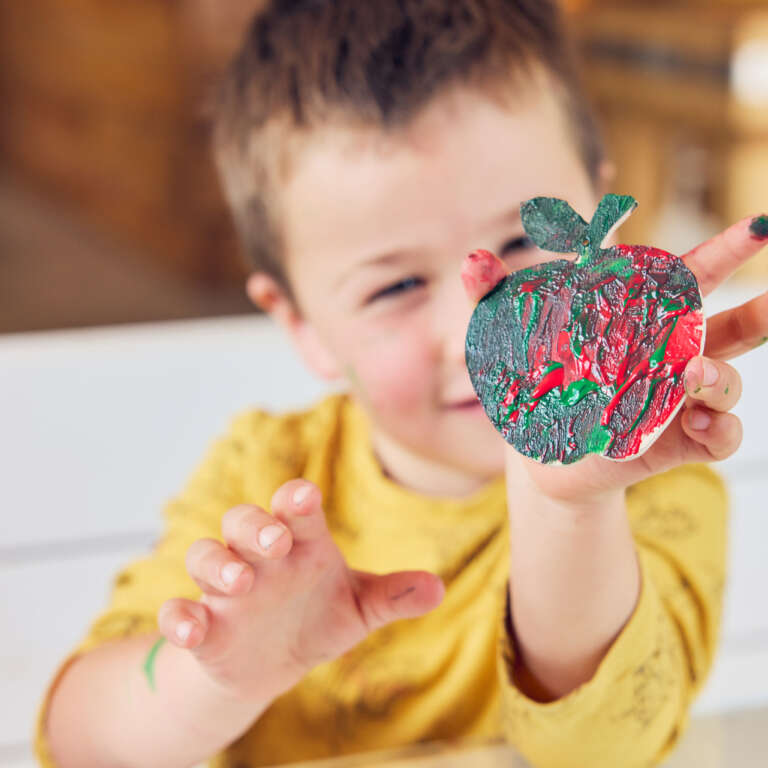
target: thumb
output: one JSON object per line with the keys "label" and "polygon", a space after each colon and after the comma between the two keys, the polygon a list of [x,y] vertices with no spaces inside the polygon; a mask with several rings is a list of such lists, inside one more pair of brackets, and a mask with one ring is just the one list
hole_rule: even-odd
{"label": "thumb", "polygon": [[370,633],[394,621],[405,618],[415,618],[431,611],[441,603],[445,592],[445,586],[439,577],[426,571],[403,571],[380,575],[361,571],[351,570],[355,578],[358,601],[364,622]]}

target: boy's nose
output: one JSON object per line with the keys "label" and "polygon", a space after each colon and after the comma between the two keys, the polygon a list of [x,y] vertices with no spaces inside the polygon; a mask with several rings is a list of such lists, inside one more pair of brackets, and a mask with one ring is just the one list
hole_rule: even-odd
{"label": "boy's nose", "polygon": [[507,275],[509,271],[504,263],[490,251],[480,249],[469,254],[465,259],[462,267],[461,276],[467,295],[473,307]]}

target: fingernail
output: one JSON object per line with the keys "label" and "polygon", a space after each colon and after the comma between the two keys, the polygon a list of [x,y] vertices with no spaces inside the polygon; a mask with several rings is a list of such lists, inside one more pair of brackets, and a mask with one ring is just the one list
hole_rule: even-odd
{"label": "fingernail", "polygon": [[697,371],[690,368],[685,371],[685,380],[686,388],[689,394],[697,393],[700,389],[700,377]]}
{"label": "fingernail", "polygon": [[221,568],[221,578],[223,583],[229,585],[234,583],[243,571],[243,564],[232,562]]}
{"label": "fingernail", "polygon": [[703,371],[703,376],[702,380],[704,386],[710,386],[716,383],[719,374],[715,365],[710,361],[705,359],[702,363]]}
{"label": "fingernail", "polygon": [[707,428],[711,421],[710,415],[704,411],[696,409],[692,411],[690,415],[690,424],[693,430],[703,430]]}
{"label": "fingernail", "polygon": [[258,538],[259,544],[263,549],[269,549],[273,544],[278,539],[285,533],[285,527],[278,525],[268,525],[260,531]]}
{"label": "fingernail", "polygon": [[294,492],[293,497],[293,502],[297,505],[301,505],[310,493],[311,487],[310,485],[302,485]]}
{"label": "fingernail", "polygon": [[176,636],[181,642],[185,642],[188,638],[191,633],[193,626],[192,622],[188,621],[184,621],[179,624],[176,629]]}

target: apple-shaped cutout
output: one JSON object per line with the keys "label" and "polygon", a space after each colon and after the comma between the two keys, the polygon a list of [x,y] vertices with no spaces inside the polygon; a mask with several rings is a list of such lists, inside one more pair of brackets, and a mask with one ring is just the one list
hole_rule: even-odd
{"label": "apple-shaped cutout", "polygon": [[[683,373],[688,361],[704,349],[705,323],[697,280],[680,257],[656,248],[640,245],[600,246],[638,205],[632,196],[609,194],[602,198],[589,224],[564,200],[538,196],[520,205],[523,228],[534,244],[545,251],[577,254],[577,259],[556,259],[505,275],[475,306],[466,334],[465,357],[473,387],[488,417],[507,442],[523,454],[546,464],[570,464],[592,453],[616,460],[627,460],[642,454],[660,435],[685,401]],[[464,269],[482,275],[507,274],[496,256],[485,250],[472,253]]]}

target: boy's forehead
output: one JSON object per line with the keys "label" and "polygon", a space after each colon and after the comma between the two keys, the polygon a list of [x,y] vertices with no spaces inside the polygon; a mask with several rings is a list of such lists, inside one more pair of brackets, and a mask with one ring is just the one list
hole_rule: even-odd
{"label": "boy's forehead", "polygon": [[458,89],[439,98],[406,127],[385,131],[380,128],[331,124],[312,132],[293,160],[292,171],[282,191],[283,236],[288,270],[296,276],[311,263],[322,261],[325,270],[346,270],[377,256],[440,245],[463,234],[515,223],[520,202],[532,196],[566,190],[573,198],[589,188],[587,176],[576,151],[574,140],[566,134],[564,115],[550,88],[543,88],[503,102],[469,90]]}

